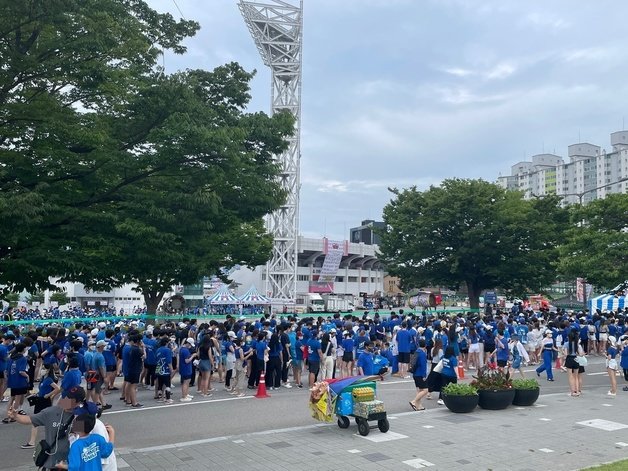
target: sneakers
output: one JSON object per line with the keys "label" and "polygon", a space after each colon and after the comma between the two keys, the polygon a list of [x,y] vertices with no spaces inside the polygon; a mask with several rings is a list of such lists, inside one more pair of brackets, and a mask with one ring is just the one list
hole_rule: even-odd
{"label": "sneakers", "polygon": [[131,407],[136,408],[140,408],[144,407],[144,405],[140,403],[136,403],[138,404],[131,405]]}
{"label": "sneakers", "polygon": [[437,404],[442,405],[444,405],[444,401],[442,399],[438,399]]}
{"label": "sneakers", "polygon": [[193,396],[188,394],[186,397],[187,398],[191,400],[195,397]]}
{"label": "sneakers", "polygon": [[283,387],[288,388],[286,389],[291,389],[292,387],[289,383],[285,383],[284,385],[283,383]]}
{"label": "sneakers", "polygon": [[239,395],[238,393],[236,397],[244,397],[245,395],[245,393],[240,393]]}
{"label": "sneakers", "polygon": [[21,448],[24,449],[31,449],[35,448],[35,445],[33,444],[28,443],[21,445]]}
{"label": "sneakers", "polygon": [[617,394],[610,391],[608,391],[607,395],[613,397],[617,396],[615,395]]}
{"label": "sneakers", "polygon": [[201,396],[206,397],[211,397],[214,395],[210,393],[206,394],[201,394]]}
{"label": "sneakers", "polygon": [[300,390],[301,388],[302,390],[303,386],[302,384],[298,384],[297,386]]}
{"label": "sneakers", "polygon": [[166,404],[172,404],[175,402],[171,399],[166,399],[168,400],[162,401]]}
{"label": "sneakers", "polygon": [[103,406],[102,407],[103,412],[104,410],[108,410],[112,408],[112,405],[111,404],[107,404]]}
{"label": "sneakers", "polygon": [[187,397],[182,397],[184,398],[180,398],[180,402],[191,402],[192,400],[191,398]]}

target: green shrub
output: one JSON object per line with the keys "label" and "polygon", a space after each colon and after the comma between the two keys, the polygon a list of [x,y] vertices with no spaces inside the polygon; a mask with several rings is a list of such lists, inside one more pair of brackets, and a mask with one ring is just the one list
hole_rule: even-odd
{"label": "green shrub", "polygon": [[513,388],[512,380],[508,371],[496,369],[490,369],[487,365],[478,370],[477,376],[473,376],[474,380],[470,384],[479,390],[508,390]]}
{"label": "green shrub", "polygon": [[449,383],[442,389],[442,393],[447,395],[454,396],[466,396],[477,395],[477,389],[469,384],[465,383]]}
{"label": "green shrub", "polygon": [[539,384],[537,380],[535,379],[516,379],[512,381],[512,382],[514,389],[525,390],[534,390],[539,388]]}

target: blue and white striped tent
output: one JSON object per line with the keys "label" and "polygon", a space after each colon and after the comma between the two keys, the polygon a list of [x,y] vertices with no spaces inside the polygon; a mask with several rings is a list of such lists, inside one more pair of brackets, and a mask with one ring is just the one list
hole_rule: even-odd
{"label": "blue and white striped tent", "polygon": [[258,292],[255,286],[251,286],[251,287],[244,295],[239,298],[242,304],[247,305],[267,305],[271,304],[271,300]]}
{"label": "blue and white striped tent", "polygon": [[238,298],[230,292],[227,284],[220,287],[216,293],[207,299],[207,303],[211,305],[234,305],[239,303]]}
{"label": "blue and white striped tent", "polygon": [[593,298],[589,301],[591,310],[599,309],[602,311],[615,311],[618,309],[624,309],[627,305],[626,300],[626,296],[618,296],[606,294]]}

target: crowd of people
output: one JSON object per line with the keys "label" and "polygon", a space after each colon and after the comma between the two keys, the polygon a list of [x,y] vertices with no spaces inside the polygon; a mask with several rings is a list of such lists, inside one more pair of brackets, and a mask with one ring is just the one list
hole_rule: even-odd
{"label": "crowd of people", "polygon": [[[277,317],[266,314],[254,320],[228,315],[223,319],[200,323],[194,318],[154,325],[114,318],[107,321],[78,323],[70,328],[55,324],[26,326],[6,325],[2,328],[0,350],[0,398],[8,403],[3,424],[19,423],[32,425],[29,440],[21,447],[33,448],[37,445],[38,427],[46,429],[46,442],[51,445],[48,420],[55,422],[59,436],[63,413],[76,412],[90,416],[67,428],[83,435],[76,441],[102,450],[105,465],[110,462],[109,445],[84,440],[92,430],[98,430],[105,440],[113,441],[113,432],[91,418],[117,405],[109,397],[119,392],[122,405],[141,409],[137,389],[152,390],[154,400],[166,404],[192,401],[194,388],[198,397],[211,397],[218,387],[239,398],[258,387],[263,372],[268,389],[312,387],[318,380],[358,375],[385,375],[389,370],[393,376],[415,379],[416,395],[409,403],[413,410],[424,410],[423,402],[438,392],[448,383],[457,381],[459,368],[471,370],[485,366],[510,370],[524,376],[522,365],[538,365],[537,374],[545,373],[547,380],[552,381],[557,358],[568,375],[571,395],[578,396],[582,390],[582,379],[587,355],[604,356],[610,383],[609,396],[617,395],[617,377],[622,369],[624,378],[628,383],[628,312],[585,313],[534,311],[517,306],[510,311],[452,316],[398,310],[385,317],[376,312],[301,319],[288,315]],[[47,460],[46,469],[74,469],[72,448],[57,440],[54,459]],[[24,411],[25,401],[35,408],[30,416]]]}

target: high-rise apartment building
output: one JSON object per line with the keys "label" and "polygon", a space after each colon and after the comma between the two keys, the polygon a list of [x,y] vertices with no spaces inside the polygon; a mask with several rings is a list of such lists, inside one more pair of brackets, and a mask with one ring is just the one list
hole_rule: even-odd
{"label": "high-rise apartment building", "polygon": [[628,131],[621,131],[610,134],[612,150],[608,152],[599,146],[588,143],[579,143],[568,146],[568,163],[562,157],[552,154],[539,154],[532,157],[532,161],[519,162],[511,167],[511,175],[498,178],[497,183],[506,189],[523,191],[525,199],[553,194],[564,196],[564,203],[580,203],[585,204],[596,199],[601,199],[612,193],[628,193]]}

